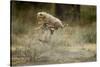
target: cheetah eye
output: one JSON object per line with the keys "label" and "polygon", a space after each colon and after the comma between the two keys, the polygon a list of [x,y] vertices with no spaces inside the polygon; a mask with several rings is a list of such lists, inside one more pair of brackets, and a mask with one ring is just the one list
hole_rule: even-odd
{"label": "cheetah eye", "polygon": [[40,14],[38,15],[42,16],[44,15]]}

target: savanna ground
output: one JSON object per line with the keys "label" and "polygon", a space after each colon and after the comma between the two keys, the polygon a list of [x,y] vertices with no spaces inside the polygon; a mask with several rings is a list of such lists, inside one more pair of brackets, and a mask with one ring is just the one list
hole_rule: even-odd
{"label": "savanna ground", "polygon": [[95,39],[96,34],[95,27],[96,29],[95,24],[90,24],[92,25],[82,26],[84,27],[78,26],[67,26],[62,29],[57,30],[52,36],[51,40],[50,41],[46,43],[41,43],[43,42],[38,41],[39,35],[41,30],[35,30],[35,28],[34,27],[27,32],[27,33],[22,35],[18,35],[12,34],[12,44],[13,44],[11,48],[12,54],[12,65],[30,65],[45,64],[66,63],[77,62],[81,62],[96,61],[96,45],[95,41],[96,37]]}
{"label": "savanna ground", "polygon": [[[62,20],[64,25],[64,27],[65,28],[56,30],[52,36],[49,42],[41,42],[38,40],[42,34],[41,32],[41,28],[40,30],[36,30],[37,26],[38,26],[36,23],[36,14],[37,12],[42,10],[45,11],[50,12],[50,14],[54,14],[54,12],[58,10],[58,15],[59,13],[60,8],[54,10],[54,7],[58,5],[52,4],[51,4],[28,2],[12,1],[14,2],[11,2],[11,40],[11,66],[30,65],[34,65],[49,64],[53,64],[70,63],[85,62],[89,62],[96,61],[96,23],[96,8],[92,6],[86,6],[82,5],[77,7],[77,5],[65,5],[61,4],[60,6],[62,7],[62,6],[64,7],[62,11],[66,13],[62,13],[62,17],[64,15],[65,20]],[[75,18],[79,15],[80,15],[80,19],[77,19],[80,21],[75,21]],[[74,20],[69,19],[71,18],[74,18]],[[80,11],[80,14],[78,14],[79,12],[77,11]],[[77,8],[79,9],[76,10],[76,7]],[[75,7],[75,11],[74,10]],[[69,9],[69,13],[68,11]],[[59,5],[58,6],[59,8]],[[75,16],[74,14],[75,13]]]}

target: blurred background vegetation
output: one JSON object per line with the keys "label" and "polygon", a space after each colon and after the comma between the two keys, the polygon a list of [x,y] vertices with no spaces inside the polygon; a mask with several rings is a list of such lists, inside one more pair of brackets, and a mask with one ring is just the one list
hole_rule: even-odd
{"label": "blurred background vegetation", "polygon": [[[74,62],[91,61],[95,61],[96,59],[96,6],[90,5],[80,5],[68,4],[48,3],[34,2],[16,1],[11,1],[11,50],[12,54],[11,63],[12,65],[16,65],[35,64],[44,64],[59,63]],[[59,29],[53,36],[50,43],[46,44],[42,44],[36,40],[39,38],[38,34],[42,34],[37,31],[33,29],[37,27],[37,22],[36,18],[37,12],[41,12],[39,11],[44,11],[49,13],[56,17],[57,17],[63,21],[63,23],[65,26],[63,30]]]}

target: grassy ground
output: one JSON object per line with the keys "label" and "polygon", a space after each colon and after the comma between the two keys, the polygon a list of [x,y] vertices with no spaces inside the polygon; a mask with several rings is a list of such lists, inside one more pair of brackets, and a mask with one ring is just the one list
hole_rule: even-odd
{"label": "grassy ground", "polygon": [[11,61],[12,59],[12,65],[35,65],[40,64],[38,65],[43,64],[50,64],[67,63],[81,62],[96,61],[96,28],[95,24],[90,24],[92,25],[78,26],[66,26],[62,29],[60,29],[56,31],[55,32],[52,36],[51,40],[49,42],[45,43],[43,43],[39,41],[38,40],[40,32],[39,31],[41,30],[33,30],[35,29],[34,27],[28,30],[27,33],[23,34],[15,35],[17,34],[12,33],[12,43],[11,48],[12,56]]}

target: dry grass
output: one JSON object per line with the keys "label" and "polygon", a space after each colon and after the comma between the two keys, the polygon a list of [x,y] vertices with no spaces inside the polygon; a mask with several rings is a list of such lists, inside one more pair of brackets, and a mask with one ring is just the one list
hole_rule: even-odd
{"label": "dry grass", "polygon": [[17,34],[12,34],[12,44],[11,48],[12,54],[12,65],[30,65],[45,64],[49,64],[62,63],[79,62],[96,61],[96,35],[95,24],[94,26],[90,25],[92,26],[82,26],[84,27],[78,26],[69,26],[62,29],[57,30],[52,37],[50,41],[46,43],[43,43],[39,41],[38,42],[39,34],[42,34],[38,32],[40,31],[34,30],[34,28],[30,29],[28,32],[28,33],[21,35],[22,34],[16,35]]}

